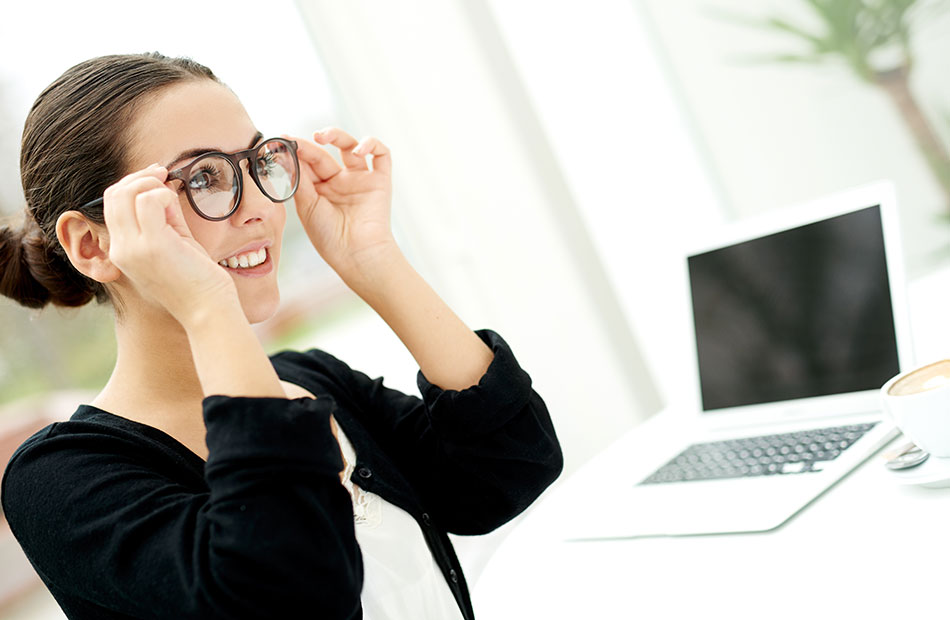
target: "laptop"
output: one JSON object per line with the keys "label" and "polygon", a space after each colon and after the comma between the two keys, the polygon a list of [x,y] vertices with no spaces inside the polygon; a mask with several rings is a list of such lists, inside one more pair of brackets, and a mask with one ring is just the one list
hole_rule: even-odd
{"label": "laptop", "polygon": [[658,442],[669,449],[654,455],[624,453],[631,481],[611,481],[610,492],[591,488],[600,498],[595,516],[587,516],[570,538],[606,538],[766,531],[780,526],[895,437],[898,431],[882,416],[878,390],[887,380],[913,364],[894,189],[889,182],[880,182],[709,231],[686,252],[685,279],[690,311],[696,404],[677,414],[680,421]]}

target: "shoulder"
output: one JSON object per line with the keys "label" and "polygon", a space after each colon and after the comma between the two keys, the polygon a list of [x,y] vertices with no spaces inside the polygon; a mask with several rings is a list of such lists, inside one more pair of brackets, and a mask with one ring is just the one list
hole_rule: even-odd
{"label": "shoulder", "polygon": [[341,389],[348,390],[361,375],[344,362],[332,355],[322,350],[316,348],[302,351],[285,350],[270,356],[271,362],[281,380],[298,385],[312,392],[333,392]]}
{"label": "shoulder", "polygon": [[284,351],[270,357],[281,380],[297,385],[315,395],[331,397],[341,410],[335,414],[339,421],[345,410],[362,419],[367,424],[373,415],[361,415],[365,413],[395,410],[401,411],[412,410],[420,404],[418,397],[386,387],[382,377],[373,378],[363,372],[353,369],[346,363],[319,348],[303,351]]}
{"label": "shoulder", "polygon": [[33,435],[17,448],[6,467],[0,485],[0,496],[4,513],[13,527],[22,518],[28,519],[39,511],[62,511],[65,504],[83,501],[89,493],[116,487],[116,483],[132,480],[173,480],[179,483],[200,488],[203,482],[200,459],[159,430],[82,406],[70,420],[49,425]]}
{"label": "shoulder", "polygon": [[[67,457],[77,447],[89,448],[104,440],[121,437],[121,433],[116,434],[115,430],[98,423],[81,420],[71,420],[52,423],[41,429],[25,440],[14,452],[6,466],[3,479],[4,491],[9,480],[15,477],[27,466],[34,475],[37,467],[55,469],[60,468],[60,460]],[[4,501],[9,493],[3,492]]]}
{"label": "shoulder", "polygon": [[[50,435],[54,433],[56,428],[61,423],[52,423],[42,428],[34,433],[21,443],[14,451],[5,467],[3,478],[5,482],[10,470],[14,469],[14,465],[20,462],[23,454],[28,453],[33,450],[38,448],[35,447],[44,445]],[[5,500],[8,493],[2,492],[0,496]]]}
{"label": "shoulder", "polygon": [[21,461],[47,455],[51,458],[66,458],[76,453],[84,455],[120,458],[124,455],[134,456],[138,459],[146,459],[157,453],[180,454],[187,452],[176,441],[161,430],[111,414],[88,405],[81,405],[69,420],[51,424],[27,439],[14,453],[8,465],[8,469]]}
{"label": "shoulder", "polygon": [[275,368],[279,371],[323,370],[329,370],[340,367],[348,368],[346,364],[329,353],[319,349],[313,348],[301,351],[293,350],[283,350],[270,355],[270,359]]}

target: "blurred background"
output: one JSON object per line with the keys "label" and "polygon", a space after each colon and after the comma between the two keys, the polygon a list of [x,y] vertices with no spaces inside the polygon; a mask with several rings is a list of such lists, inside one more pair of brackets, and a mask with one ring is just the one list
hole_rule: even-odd
{"label": "blurred background", "polygon": [[[950,79],[950,7],[946,0],[540,0],[292,0],[204,2],[170,10],[137,2],[35,0],[7,5],[0,27],[0,212],[15,219],[24,207],[18,169],[19,138],[29,106],[43,88],[76,62],[101,54],[152,51],[191,57],[209,66],[236,92],[263,133],[307,136],[327,124],[383,139],[395,154],[393,223],[398,240],[416,267],[472,328],[491,327],[506,337],[550,408],[565,449],[567,475],[624,432],[682,396],[690,358],[686,298],[681,286],[682,241],[716,225],[883,178],[895,181],[911,292],[912,316],[942,303],[950,278]],[[65,418],[105,382],[115,357],[110,308],[29,311],[0,298],[0,455],[4,463],[19,442],[48,421]],[[388,329],[320,260],[291,216],[281,268],[283,307],[258,333],[268,350],[318,346],[403,391],[415,392],[415,363]],[[0,618],[62,618],[6,530],[0,530]],[[471,583],[507,530],[486,537],[456,540]],[[947,355],[942,339],[919,339],[927,351]]]}

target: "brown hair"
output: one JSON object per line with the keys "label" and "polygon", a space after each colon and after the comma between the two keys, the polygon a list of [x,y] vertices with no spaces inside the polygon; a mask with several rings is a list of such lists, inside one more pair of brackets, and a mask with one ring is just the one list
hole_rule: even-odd
{"label": "brown hair", "polygon": [[[187,58],[170,58],[157,53],[101,56],[73,66],[43,91],[34,103],[25,122],[21,145],[20,162],[21,180],[27,204],[23,222],[19,227],[0,226],[0,293],[27,307],[40,308],[50,303],[62,306],[81,306],[95,297],[100,303],[109,297],[103,285],[82,275],[72,266],[56,236],[55,227],[60,215],[69,210],[79,210],[82,205],[102,195],[105,189],[126,173],[129,140],[128,131],[140,106],[165,87],[188,80],[207,79],[218,81],[210,69]],[[91,221],[104,224],[100,206],[81,210]]]}

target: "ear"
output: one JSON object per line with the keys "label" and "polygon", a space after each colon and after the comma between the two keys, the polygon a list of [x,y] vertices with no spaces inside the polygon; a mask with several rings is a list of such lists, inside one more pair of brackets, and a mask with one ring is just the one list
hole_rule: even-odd
{"label": "ear", "polygon": [[106,227],[92,222],[78,211],[66,211],[57,218],[56,229],[57,238],[64,249],[71,263],[79,272],[92,279],[102,283],[113,282],[121,276],[121,271],[109,260],[109,237]]}

